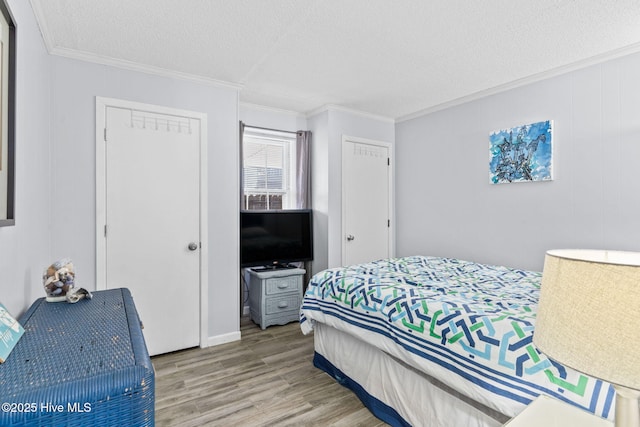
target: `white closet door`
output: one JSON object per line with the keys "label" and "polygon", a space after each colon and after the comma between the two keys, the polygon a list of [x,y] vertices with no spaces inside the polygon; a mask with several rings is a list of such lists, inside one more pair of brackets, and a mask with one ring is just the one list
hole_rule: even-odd
{"label": "white closet door", "polygon": [[106,288],[126,287],[131,290],[144,327],[143,331],[150,354],[154,355],[200,345],[200,335],[200,121],[188,118],[113,107],[106,107],[105,167],[106,173]]}
{"label": "white closet door", "polygon": [[343,144],[343,265],[348,265],[391,257],[391,201],[390,148],[385,144],[377,144],[373,142],[363,142],[346,139]]}

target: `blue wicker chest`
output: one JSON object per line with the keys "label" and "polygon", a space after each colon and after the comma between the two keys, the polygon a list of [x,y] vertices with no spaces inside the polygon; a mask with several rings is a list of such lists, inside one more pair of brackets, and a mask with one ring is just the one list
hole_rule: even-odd
{"label": "blue wicker chest", "polygon": [[35,301],[19,320],[25,331],[5,363],[0,364],[0,426],[154,426],[154,372],[144,340],[138,315],[129,290],[123,288],[94,292],[92,300],[82,300],[74,304],[62,302],[50,304],[42,298]]}

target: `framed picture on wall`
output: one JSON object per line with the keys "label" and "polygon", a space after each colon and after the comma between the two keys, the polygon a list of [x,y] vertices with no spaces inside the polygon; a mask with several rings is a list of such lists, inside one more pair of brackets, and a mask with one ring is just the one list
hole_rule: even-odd
{"label": "framed picture on wall", "polygon": [[552,136],[553,121],[549,120],[518,126],[493,132],[489,136],[490,146],[490,182],[494,184],[518,182],[552,181]]}
{"label": "framed picture on wall", "polygon": [[16,27],[8,6],[5,0],[0,0],[0,226],[15,225],[14,205],[15,199],[15,94],[16,60]]}

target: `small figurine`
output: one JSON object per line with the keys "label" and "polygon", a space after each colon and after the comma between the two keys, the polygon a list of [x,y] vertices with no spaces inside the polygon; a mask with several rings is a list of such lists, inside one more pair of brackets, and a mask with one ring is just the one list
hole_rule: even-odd
{"label": "small figurine", "polygon": [[64,258],[58,261],[57,261],[47,268],[44,273],[43,279],[45,290],[47,294],[46,300],[49,302],[55,302],[64,301],[67,299],[67,295],[73,288],[75,275],[73,263],[70,258]]}

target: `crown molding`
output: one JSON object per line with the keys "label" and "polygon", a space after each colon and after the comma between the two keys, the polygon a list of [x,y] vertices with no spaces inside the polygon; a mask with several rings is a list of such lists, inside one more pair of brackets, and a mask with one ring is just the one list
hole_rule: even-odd
{"label": "crown molding", "polygon": [[366,112],[345,107],[339,105],[331,104],[326,104],[318,108],[310,111],[305,114],[307,119],[311,117],[324,112],[327,111],[331,112],[332,111],[351,114],[379,121],[390,123],[395,123],[394,119],[389,117]]}
{"label": "crown molding", "polygon": [[605,62],[640,52],[640,43],[636,43],[631,45],[611,51],[569,64],[523,78],[504,84],[449,101],[399,117],[394,121],[397,123],[403,122],[427,115],[442,110],[504,92],[548,79],[566,74],[573,71],[577,71],[588,67],[601,64]]}
{"label": "crown molding", "polygon": [[92,53],[65,48],[55,47],[50,52],[50,54],[77,60],[104,65],[127,70],[150,74],[160,76],[185,80],[204,85],[222,87],[238,90],[242,89],[244,85],[214,79],[188,73],[176,71],[130,61],[97,55]]}

